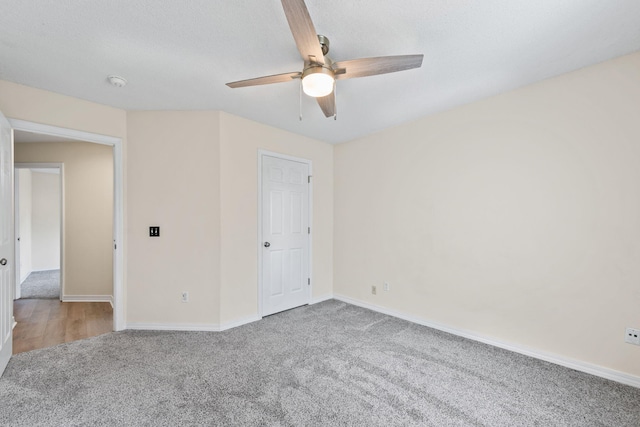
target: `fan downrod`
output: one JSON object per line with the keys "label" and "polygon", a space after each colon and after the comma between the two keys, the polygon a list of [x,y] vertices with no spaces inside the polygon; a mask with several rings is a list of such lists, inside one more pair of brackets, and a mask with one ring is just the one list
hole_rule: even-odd
{"label": "fan downrod", "polygon": [[322,50],[323,55],[325,56],[328,54],[330,45],[330,41],[329,40],[326,36],[318,34],[317,36]]}

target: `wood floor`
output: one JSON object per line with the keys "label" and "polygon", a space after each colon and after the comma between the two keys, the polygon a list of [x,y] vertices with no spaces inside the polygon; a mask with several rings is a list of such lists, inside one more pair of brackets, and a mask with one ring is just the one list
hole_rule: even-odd
{"label": "wood floor", "polygon": [[111,305],[105,302],[62,302],[56,299],[19,299],[14,302],[14,314],[17,324],[13,331],[13,354],[48,347],[67,342],[83,339],[112,331],[112,321],[113,313]]}

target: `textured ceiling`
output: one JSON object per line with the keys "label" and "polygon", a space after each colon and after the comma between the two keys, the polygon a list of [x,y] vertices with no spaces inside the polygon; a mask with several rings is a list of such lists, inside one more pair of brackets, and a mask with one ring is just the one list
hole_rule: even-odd
{"label": "textured ceiling", "polygon": [[[343,60],[374,56],[424,53],[423,68],[393,74],[339,81],[337,91],[338,121],[325,118],[313,99],[303,96],[302,104],[303,122],[298,121],[299,89],[298,82],[234,89],[226,87],[225,82],[299,70],[303,67],[279,0],[107,0],[60,1],[40,0],[0,0],[0,79],[7,80],[129,110],[221,110],[290,131],[334,143],[350,140],[382,129],[628,53],[640,50],[640,1],[636,0],[450,0],[370,1],[306,0],[317,31],[330,38],[332,59]],[[130,83],[124,88],[115,88],[105,81],[109,74],[123,75]]]}

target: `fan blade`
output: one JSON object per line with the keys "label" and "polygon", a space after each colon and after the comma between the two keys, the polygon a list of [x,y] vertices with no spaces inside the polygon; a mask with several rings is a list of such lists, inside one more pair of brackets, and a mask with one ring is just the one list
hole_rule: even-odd
{"label": "fan blade", "polygon": [[289,73],[286,73],[261,77],[250,79],[227,83],[226,85],[232,88],[235,88],[251,86],[262,85],[276,83],[287,82],[297,78],[300,78],[301,74],[300,72],[293,72]]}
{"label": "fan blade", "polygon": [[341,69],[345,69],[345,73],[335,75],[335,79],[344,79],[362,77],[396,72],[421,67],[424,55],[420,54],[418,55],[405,55],[378,57],[357,59],[353,60],[341,61],[334,63],[333,68],[337,70]]}
{"label": "fan blade", "polygon": [[315,98],[326,117],[330,117],[335,116],[336,112],[336,104],[335,91],[332,91],[329,95],[322,97]]}
{"label": "fan blade", "polygon": [[324,57],[318,37],[304,0],[282,0],[282,5],[297,47],[304,61],[308,61],[317,63],[324,64]]}

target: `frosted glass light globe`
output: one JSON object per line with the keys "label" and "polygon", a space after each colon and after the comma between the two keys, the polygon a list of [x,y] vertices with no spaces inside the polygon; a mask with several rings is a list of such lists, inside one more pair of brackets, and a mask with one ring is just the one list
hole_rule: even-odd
{"label": "frosted glass light globe", "polygon": [[333,91],[334,81],[333,72],[329,69],[319,66],[307,69],[303,72],[302,83],[304,93],[312,97],[323,97],[328,95]]}

